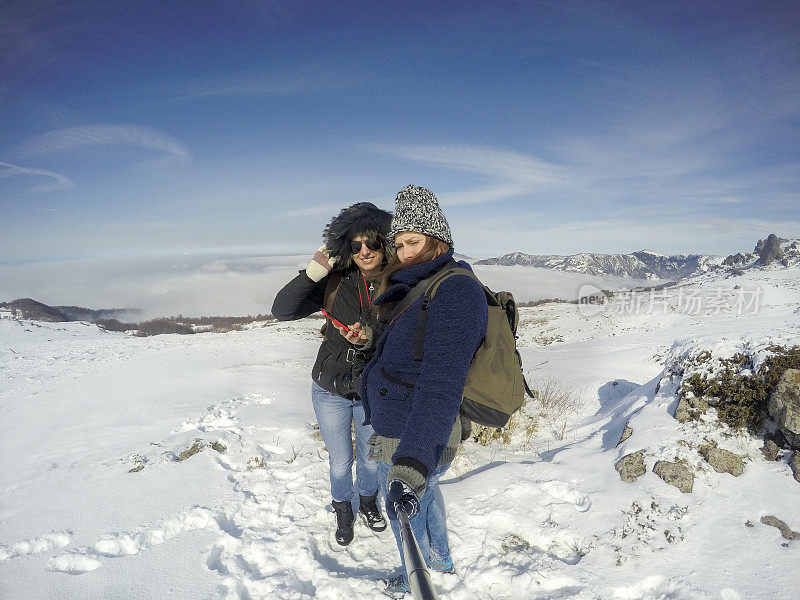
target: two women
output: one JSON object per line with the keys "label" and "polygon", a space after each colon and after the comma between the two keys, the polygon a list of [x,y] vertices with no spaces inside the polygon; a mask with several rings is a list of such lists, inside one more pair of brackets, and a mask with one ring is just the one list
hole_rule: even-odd
{"label": "two women", "polygon": [[[337,523],[335,538],[340,545],[348,545],[354,537],[352,503],[354,496],[352,469],[355,447],[357,488],[359,495],[358,510],[369,528],[376,531],[385,531],[386,523],[377,506],[377,463],[368,457],[368,440],[374,431],[366,422],[364,407],[358,392],[359,375],[364,365],[364,357],[355,346],[340,335],[331,323],[327,323],[312,374],[312,402],[322,436],[329,455],[331,495]],[[377,293],[376,275],[384,268],[388,257],[386,239],[392,215],[369,203],[359,203],[342,210],[325,229],[323,236],[325,243],[315,254],[307,268],[303,270],[276,295],[271,312],[278,320],[296,320],[323,309],[333,318],[343,323],[352,323],[364,319]],[[351,432],[351,426],[355,432],[355,441]]]}
{"label": "two women", "polygon": [[[401,504],[409,515],[412,528],[423,555],[433,570],[450,572],[454,569],[447,538],[445,509],[438,483],[455,456],[461,437],[459,410],[467,374],[473,357],[486,331],[488,316],[486,297],[482,288],[467,275],[452,275],[442,283],[428,304],[422,295],[405,307],[402,302],[415,285],[452,266],[470,269],[467,263],[453,261],[453,243],[450,228],[433,194],[425,188],[409,186],[399,192],[389,234],[393,238],[396,253],[382,273],[380,295],[374,300],[383,330],[362,375],[362,393],[369,421],[375,431],[372,442],[374,456],[379,459],[378,480],[386,497],[387,512],[403,559],[395,503]],[[389,581],[387,594],[400,598],[410,589],[404,567],[401,575]],[[424,328],[420,329],[420,318],[427,319]],[[424,339],[417,340],[419,330],[424,331]]]}
{"label": "two women", "polygon": [[[412,302],[403,302],[416,285],[453,266],[470,269],[468,263],[454,261],[451,231],[434,195],[424,187],[408,186],[397,194],[394,218],[366,203],[347,208],[326,229],[326,246],[318,251],[308,268],[277,294],[272,314],[281,319],[301,318],[325,306],[333,318],[351,325],[349,331],[334,325],[328,328],[313,373],[312,399],[331,462],[331,485],[338,522],[337,541],[346,545],[352,538],[352,512],[348,513],[352,482],[349,470],[352,459],[349,434],[351,419],[356,429],[357,478],[361,492],[361,511],[377,525],[374,490],[381,486],[402,561],[403,555],[395,506],[404,507],[421,550],[432,569],[449,573],[454,569],[447,537],[445,508],[438,483],[454,459],[461,436],[459,409],[469,366],[487,328],[487,304],[483,289],[470,277],[456,274],[443,281],[429,302],[421,295]],[[400,598],[410,590],[404,567],[401,575],[389,581],[386,593]],[[378,461],[376,470],[364,458],[364,435],[372,434],[370,455]],[[330,303],[331,280],[337,272],[343,272],[334,301]],[[382,243],[387,232],[397,253],[382,264],[389,248]],[[346,452],[334,438],[333,431],[344,441],[343,429],[347,429]],[[364,369],[351,366],[371,356]],[[334,405],[337,413],[344,411],[346,417],[333,419]],[[350,243],[349,254],[340,249]]]}

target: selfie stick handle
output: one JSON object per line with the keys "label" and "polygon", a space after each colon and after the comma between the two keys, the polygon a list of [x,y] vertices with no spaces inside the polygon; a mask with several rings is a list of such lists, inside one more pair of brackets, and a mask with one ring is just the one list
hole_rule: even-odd
{"label": "selfie stick handle", "polygon": [[410,524],[408,516],[401,503],[396,503],[395,507],[400,525],[400,535],[402,543],[406,571],[414,600],[437,600],[428,569],[417,542]]}

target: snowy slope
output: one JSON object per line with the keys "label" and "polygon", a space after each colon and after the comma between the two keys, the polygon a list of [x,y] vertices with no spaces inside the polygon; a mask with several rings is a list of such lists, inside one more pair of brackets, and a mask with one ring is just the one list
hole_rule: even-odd
{"label": "snowy slope", "polygon": [[[9,599],[94,598],[381,598],[382,581],[400,566],[391,533],[375,534],[359,523],[353,544],[343,549],[333,541],[325,448],[314,431],[308,377],[318,344],[319,318],[292,323],[273,323],[240,332],[135,338],[79,323],[49,324],[0,319],[0,597]],[[694,430],[673,420],[676,381],[669,379],[669,366],[706,347],[721,356],[774,343],[800,344],[800,270],[775,267],[727,279],[708,274],[651,301],[614,296],[597,314],[583,315],[575,304],[550,304],[522,310],[520,345],[528,378],[536,385],[553,379],[576,398],[581,412],[541,417],[532,401],[524,417],[539,420],[535,432],[515,431],[510,444],[467,442],[443,483],[456,575],[433,575],[442,599],[695,599],[795,598],[800,542],[783,540],[777,529],[759,523],[762,515],[775,515],[800,531],[800,485],[793,480],[785,460],[769,463],[761,459],[757,443],[742,435],[721,439],[719,444],[748,456],[744,474],[739,479],[704,468],[691,444],[712,430]],[[683,495],[649,470],[658,458],[682,458],[699,468],[693,493]],[[649,471],[634,483],[624,483],[613,468],[621,456],[643,449]],[[736,311],[736,298],[745,291],[761,289],[758,311]],[[624,424],[629,422],[634,434],[617,446]],[[198,453],[177,460],[197,442]],[[685,304],[688,297],[707,300]]]}

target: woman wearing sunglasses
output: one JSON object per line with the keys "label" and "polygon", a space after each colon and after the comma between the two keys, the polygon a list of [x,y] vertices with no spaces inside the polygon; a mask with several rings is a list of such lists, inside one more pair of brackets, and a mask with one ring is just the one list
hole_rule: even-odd
{"label": "woman wearing sunglasses", "polygon": [[[355,448],[356,470],[356,485],[359,495],[358,510],[367,526],[374,531],[384,531],[387,525],[377,506],[377,463],[368,456],[368,441],[374,430],[365,423],[364,407],[358,394],[358,385],[365,358],[356,346],[339,334],[336,323],[354,323],[361,321],[371,306],[377,287],[375,278],[387,261],[386,237],[391,221],[391,214],[369,203],[358,203],[342,210],[327,226],[323,233],[324,245],[318,249],[307,268],[303,270],[276,295],[272,309],[273,316],[280,320],[300,319],[323,309],[331,322],[324,327],[323,338],[312,372],[312,402],[322,436],[329,455],[331,495],[337,523],[335,538],[340,545],[348,545],[354,537],[354,514],[352,506],[354,495],[352,468]],[[351,425],[355,433],[355,441],[351,433]]]}

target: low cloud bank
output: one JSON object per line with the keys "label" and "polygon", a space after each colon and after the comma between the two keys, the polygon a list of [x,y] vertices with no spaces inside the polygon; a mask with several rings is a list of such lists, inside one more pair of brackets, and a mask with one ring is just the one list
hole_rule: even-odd
{"label": "low cloud bank", "polygon": [[[186,316],[241,316],[269,313],[276,292],[306,265],[309,257],[304,255],[286,256],[179,256],[129,260],[66,261],[0,265],[0,302],[29,297],[50,305],[75,305],[90,308],[127,308],[142,310],[137,318],[141,319],[182,314]],[[617,277],[599,277],[526,267],[478,266],[475,270],[488,287],[512,291],[519,302],[551,298],[575,299],[579,288],[587,282],[604,289],[616,289],[654,283]]]}
{"label": "low cloud bank", "polygon": [[278,290],[306,264],[307,256],[232,257],[174,256],[149,259],[53,262],[11,265],[0,265],[0,298],[7,300],[23,297],[30,297],[50,305],[76,305],[91,308],[125,308],[141,310],[140,319],[182,314],[188,316],[241,316],[268,313]]}

